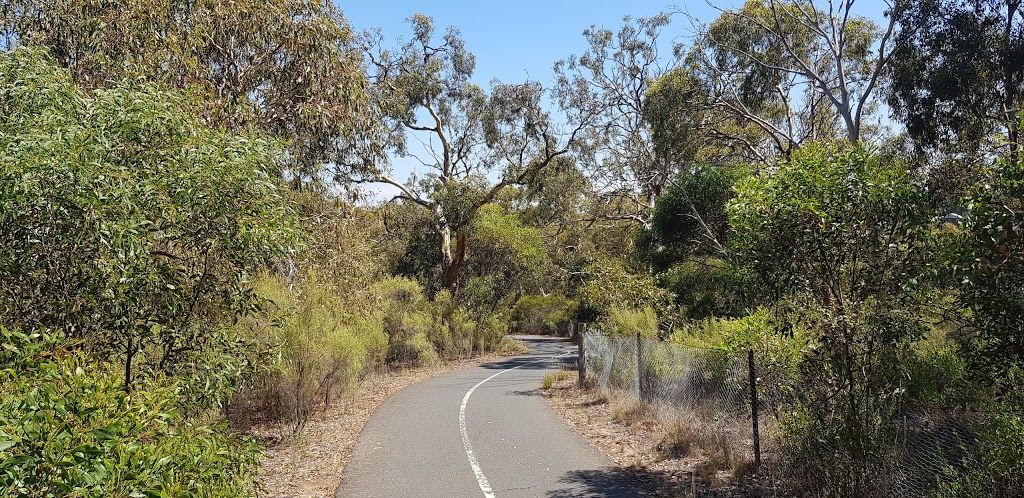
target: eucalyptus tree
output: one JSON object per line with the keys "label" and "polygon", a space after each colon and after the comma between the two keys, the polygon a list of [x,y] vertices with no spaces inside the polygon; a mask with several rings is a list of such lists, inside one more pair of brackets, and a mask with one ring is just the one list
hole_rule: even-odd
{"label": "eucalyptus tree", "polygon": [[167,373],[196,365],[194,353],[202,351],[229,352],[235,361],[246,361],[235,343],[240,340],[223,330],[258,304],[248,279],[271,262],[288,254],[297,242],[295,218],[284,189],[272,176],[277,145],[258,136],[213,130],[189,112],[192,104],[180,94],[153,89],[122,86],[87,93],[74,84],[69,72],[52,64],[40,50],[18,49],[0,55],[0,160],[0,315],[26,328],[45,327],[60,329],[99,353],[123,364],[126,389],[142,365]]}
{"label": "eucalyptus tree", "polygon": [[803,143],[825,138],[841,137],[851,142],[859,142],[868,130],[864,121],[879,109],[875,103],[885,68],[892,56],[892,39],[896,25],[895,11],[901,8],[900,0],[889,4],[888,21],[884,27],[853,13],[854,0],[829,1],[826,9],[812,0],[750,0],[739,9],[722,11],[720,17],[708,25],[699,27],[697,39],[687,58],[710,88],[713,108],[736,124],[753,126],[760,131],[759,140],[744,144],[751,158],[764,161],[775,155],[789,155]]}
{"label": "eucalyptus tree", "polygon": [[[659,119],[667,117],[666,106],[654,107],[647,106],[647,97],[656,81],[672,69],[674,60],[663,60],[660,51],[665,42],[660,37],[670,20],[669,15],[662,14],[649,18],[624,18],[623,25],[617,32],[592,26],[582,34],[590,47],[581,55],[573,55],[556,63],[554,67],[557,83],[554,94],[562,110],[590,120],[575,148],[575,156],[590,178],[596,192],[603,198],[604,210],[599,217],[612,220],[624,220],[647,227],[657,198],[665,188],[678,162],[655,150],[655,126],[648,117]],[[688,109],[684,103],[671,109],[675,113],[684,112]]]}
{"label": "eucalyptus tree", "polygon": [[761,295],[801,303],[791,317],[800,324],[810,342],[801,357],[802,417],[806,417],[792,437],[800,442],[804,457],[799,465],[810,480],[832,487],[829,492],[845,496],[867,496],[886,485],[884,476],[879,477],[873,455],[885,454],[890,439],[887,427],[910,397],[906,388],[910,374],[898,367],[926,328],[921,308],[928,291],[920,282],[931,271],[930,242],[934,227],[918,177],[901,161],[882,156],[862,146],[840,143],[827,145],[815,144],[801,149],[763,175],[740,181],[728,209],[734,251],[759,277]]}
{"label": "eucalyptus tree", "polygon": [[315,0],[199,0],[181,3],[169,0],[133,0],[114,2],[87,0],[11,0],[0,3],[0,46],[6,50],[18,45],[45,46],[60,65],[68,68],[77,83],[88,88],[110,87],[127,78],[186,90],[204,102],[201,111],[208,123],[233,131],[254,127],[289,142],[287,152],[280,158],[286,173],[298,187],[305,181],[329,180],[336,169],[364,168],[379,156],[378,128],[365,91],[367,82],[362,55],[355,43],[355,34],[334,3]]}
{"label": "eucalyptus tree", "polygon": [[895,39],[893,61],[889,71],[893,82],[889,103],[906,125],[908,132],[922,148],[940,146],[948,151],[948,144],[959,144],[961,151],[965,148],[977,150],[998,133],[1005,133],[1008,160],[1014,164],[1018,160],[1019,114],[1024,98],[1024,11],[1020,0],[971,0],[967,1],[921,0],[912,3],[897,17],[902,28]]}
{"label": "eucalyptus tree", "polygon": [[398,157],[414,158],[426,170],[404,182],[394,178],[384,166],[368,172],[352,170],[352,181],[386,183],[398,189],[397,199],[413,203],[430,214],[433,230],[437,236],[441,270],[441,287],[456,293],[467,250],[466,231],[480,209],[493,202],[500,193],[511,186],[525,184],[544,174],[556,159],[566,154],[587,120],[586,116],[570,130],[561,130],[542,107],[543,88],[537,83],[506,84],[494,81],[488,91],[470,81],[475,67],[475,56],[467,50],[458,29],[451,27],[442,35],[436,36],[432,18],[418,13],[408,19],[414,35],[394,49],[385,48],[380,32],[366,34],[365,46],[371,65],[372,87],[381,118],[391,132],[386,150]]}

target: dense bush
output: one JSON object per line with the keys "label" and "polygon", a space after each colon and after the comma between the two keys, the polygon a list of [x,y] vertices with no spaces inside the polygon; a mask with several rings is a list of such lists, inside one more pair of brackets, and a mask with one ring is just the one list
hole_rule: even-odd
{"label": "dense bush", "polygon": [[434,344],[444,342],[445,332],[437,330],[441,326],[439,318],[432,313],[432,303],[425,297],[423,288],[416,282],[400,277],[391,277],[376,283],[373,290],[376,306],[381,314],[388,339],[388,348],[387,359],[389,363],[398,364],[427,365],[437,363],[440,358]]}
{"label": "dense bush", "polygon": [[926,210],[924,193],[903,164],[885,159],[861,146],[820,145],[803,148],[766,175],[741,182],[730,208],[734,249],[757,274],[766,293],[785,299],[794,310],[785,317],[808,332],[809,346],[800,361],[801,399],[788,419],[786,442],[799,469],[840,495],[868,495],[882,490],[886,484],[875,477],[882,446],[889,436],[889,425],[906,399],[906,383],[900,374],[900,364],[927,329],[918,306],[922,291],[919,282],[926,268],[931,221]]}
{"label": "dense bush", "polygon": [[672,293],[681,315],[690,319],[701,319],[716,316],[742,316],[755,300],[755,290],[752,273],[746,268],[737,267],[724,260],[717,258],[703,258],[690,260],[676,265],[657,277],[658,285]]}
{"label": "dense bush", "polygon": [[247,282],[253,271],[287,252],[294,239],[294,214],[273,174],[278,151],[275,144],[253,137],[212,130],[188,112],[193,105],[180,95],[148,87],[124,87],[86,92],[75,87],[67,71],[54,67],[43,52],[18,49],[0,56],[0,174],[0,313],[14,323],[62,328],[97,354],[122,362],[125,387],[129,388],[138,371],[192,374],[177,367],[196,364],[192,356],[210,347],[232,345],[214,336],[236,317],[253,310],[257,302]]}
{"label": "dense bush", "polygon": [[1024,311],[1024,239],[1020,235],[1024,220],[1024,160],[1014,164],[1010,159],[1001,158],[988,168],[973,197],[966,199],[966,221],[963,232],[954,235],[956,248],[948,263],[955,269],[949,273],[949,284],[959,292],[959,303],[971,317],[972,339],[968,345],[972,366],[990,384],[994,384],[1016,365],[1024,364],[1024,320],[1020,319]]}
{"label": "dense bush", "polygon": [[650,274],[632,272],[622,260],[600,258],[586,266],[581,273],[585,276],[585,281],[575,290],[580,302],[579,316],[586,321],[594,321],[607,315],[614,308],[636,308],[649,306],[661,309],[667,307],[671,299],[669,293],[656,285],[654,278]]}
{"label": "dense bush", "polygon": [[649,244],[638,242],[638,246],[654,246],[646,257],[650,259],[654,271],[661,272],[691,259],[721,255],[731,231],[726,210],[727,203],[734,196],[733,185],[740,179],[750,174],[748,168],[741,166],[695,166],[679,173],[670,184],[665,193],[659,197],[651,221],[651,229],[643,235],[651,239]]}
{"label": "dense bush", "polygon": [[517,301],[512,311],[512,318],[519,333],[530,334],[560,334],[567,333],[570,322],[575,315],[577,303],[559,294],[551,294],[547,295],[530,295],[524,296]]}
{"label": "dense bush", "polygon": [[613,307],[601,325],[604,332],[610,334],[632,336],[639,335],[643,337],[653,338],[658,336],[658,318],[654,308],[649,307],[634,308]]}
{"label": "dense bush", "polygon": [[152,381],[130,395],[124,392],[119,374],[107,365],[98,364],[67,348],[60,335],[43,332],[28,334],[0,327],[0,470],[0,494],[7,496],[169,496],[232,497],[251,494],[260,451],[254,442],[231,434],[223,424],[203,424],[183,418],[178,409],[179,397],[173,382]]}
{"label": "dense bush", "polygon": [[345,307],[332,286],[319,282],[315,273],[310,273],[305,280],[290,288],[278,277],[265,275],[257,281],[257,293],[268,302],[268,315],[261,329],[269,341],[278,343],[279,360],[248,394],[259,399],[254,408],[278,421],[301,427],[313,411],[327,406],[334,395],[353,386],[364,371],[382,366],[389,345],[380,316],[354,314]]}
{"label": "dense bush", "polygon": [[935,495],[940,498],[967,498],[984,496],[998,498],[1019,498],[1024,491],[1024,416],[1014,412],[996,413],[984,426],[977,445],[970,454],[962,469],[951,465],[945,471],[954,478],[941,482]]}

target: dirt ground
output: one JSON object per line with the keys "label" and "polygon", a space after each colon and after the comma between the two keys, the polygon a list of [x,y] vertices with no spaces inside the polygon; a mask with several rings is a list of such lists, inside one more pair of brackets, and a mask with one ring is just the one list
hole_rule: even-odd
{"label": "dirt ground", "polygon": [[685,497],[739,497],[790,496],[779,490],[765,478],[753,474],[753,466],[748,457],[726,449],[726,444],[698,433],[682,424],[628,398],[602,394],[595,390],[577,388],[577,374],[571,371],[542,392],[550,406],[582,435],[619,465],[648,483],[658,496]]}
{"label": "dirt ground", "polygon": [[358,389],[336,402],[327,410],[312,417],[298,436],[282,438],[280,428],[276,426],[262,426],[253,428],[250,432],[269,444],[258,477],[264,488],[257,496],[269,498],[317,498],[334,496],[350,452],[362,428],[380,403],[403,388],[423,380],[467,367],[501,359],[500,355],[487,355],[432,367],[425,367],[394,372],[372,374],[361,381]]}

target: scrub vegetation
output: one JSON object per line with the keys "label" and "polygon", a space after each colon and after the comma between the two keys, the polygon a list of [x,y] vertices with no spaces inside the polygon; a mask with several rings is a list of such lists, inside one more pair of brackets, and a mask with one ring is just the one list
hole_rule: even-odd
{"label": "scrub vegetation", "polygon": [[[535,81],[474,84],[475,57],[456,27],[439,29],[427,14],[412,14],[406,35],[357,31],[332,2],[131,0],[124,2],[11,0],[0,6],[0,489],[4,496],[240,496],[257,494],[262,442],[247,431],[256,423],[272,423],[293,436],[371,373],[523,350],[514,333],[569,335],[581,321],[606,332],[734,352],[750,351],[800,392],[780,404],[778,446],[806,493],[851,496],[882,494],[870,477],[893,422],[919,410],[993,414],[977,425],[968,458],[945,466],[940,496],[1018,496],[1024,484],[1024,241],[1024,166],[1018,146],[1024,91],[1024,19],[1019,2],[930,0],[891,3],[882,17],[859,15],[850,2],[752,0],[684,30],[676,13],[625,19],[619,29],[589,28],[583,54],[552,54],[554,78],[546,87]],[[409,178],[396,178],[390,161],[415,155],[424,166]],[[675,425],[671,452],[688,453],[694,429]],[[368,183],[391,185],[395,198],[375,199],[362,189]]]}

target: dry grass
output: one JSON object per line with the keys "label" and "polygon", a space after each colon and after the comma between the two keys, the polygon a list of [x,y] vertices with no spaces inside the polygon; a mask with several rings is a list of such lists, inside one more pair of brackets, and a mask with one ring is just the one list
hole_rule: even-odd
{"label": "dry grass", "polygon": [[507,335],[502,337],[495,350],[497,354],[510,356],[527,353],[529,349],[523,341]]}
{"label": "dry grass", "polygon": [[576,373],[570,373],[566,378],[551,382],[552,386],[544,391],[544,396],[555,410],[593,444],[600,449],[621,467],[634,469],[647,476],[657,476],[660,496],[761,496],[760,492],[752,493],[748,478],[754,469],[750,452],[742,445],[750,443],[741,436],[743,430],[720,421],[703,421],[698,417],[657,408],[620,393],[604,393],[588,388],[578,389]]}
{"label": "dry grass", "polygon": [[564,381],[569,379],[573,376],[571,373],[565,370],[560,370],[545,376],[542,381],[541,389],[550,389],[554,383]]}

